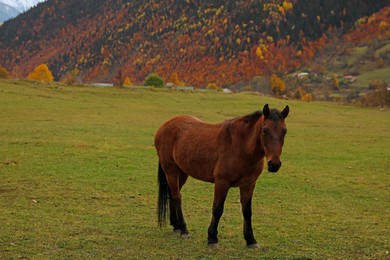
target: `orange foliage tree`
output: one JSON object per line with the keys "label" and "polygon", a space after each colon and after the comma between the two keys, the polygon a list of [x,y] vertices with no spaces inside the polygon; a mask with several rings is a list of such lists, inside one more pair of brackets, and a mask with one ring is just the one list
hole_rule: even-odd
{"label": "orange foliage tree", "polygon": [[169,80],[169,81],[173,83],[177,86],[185,86],[185,84],[180,78],[177,72],[174,72],[170,75]]}
{"label": "orange foliage tree", "polygon": [[51,72],[46,64],[41,64],[35,68],[33,72],[28,75],[28,79],[35,81],[44,82],[51,82],[55,79],[54,78]]}
{"label": "orange foliage tree", "polygon": [[4,67],[0,66],[0,79],[7,79],[8,77],[8,72]]}

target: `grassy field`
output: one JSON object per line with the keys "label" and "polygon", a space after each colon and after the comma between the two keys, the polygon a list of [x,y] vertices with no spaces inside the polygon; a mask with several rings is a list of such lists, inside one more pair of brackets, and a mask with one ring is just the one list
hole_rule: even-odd
{"label": "grassy field", "polygon": [[[0,83],[0,259],[127,259],[131,258],[162,259],[213,259],[242,258],[267,259],[390,259],[390,112],[371,109],[317,102],[307,103],[274,99],[251,93],[228,95],[212,93],[189,93],[157,90],[134,90],[110,88],[70,87],[54,83],[49,85],[9,80]],[[283,167],[278,174],[263,173],[258,183],[253,200],[253,230],[262,249],[247,250],[242,234],[242,220],[237,188],[230,191],[220,226],[220,247],[216,250],[207,249],[207,229],[211,216],[213,185],[190,179],[183,190],[183,208],[191,236],[190,240],[182,240],[167,227],[158,230],[156,220],[157,158],[153,145],[154,134],[159,125],[175,114],[191,114],[214,124],[228,118],[250,113],[261,108],[266,103],[281,109],[287,104],[292,108],[287,121],[288,130],[283,155]]]}
{"label": "grassy field", "polygon": [[369,71],[362,73],[358,76],[358,80],[352,84],[350,85],[354,88],[361,89],[367,89],[370,83],[374,81],[375,80],[381,80],[385,82],[389,82],[390,80],[390,67],[386,65],[386,67],[380,69],[376,69],[372,71]]}

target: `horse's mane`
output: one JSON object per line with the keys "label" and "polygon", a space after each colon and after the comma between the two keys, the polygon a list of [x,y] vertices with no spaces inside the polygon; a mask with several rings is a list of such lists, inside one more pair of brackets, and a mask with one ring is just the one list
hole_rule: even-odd
{"label": "horse's mane", "polygon": [[[262,111],[258,110],[250,114],[243,116],[230,119],[227,120],[223,123],[228,123],[233,122],[236,120],[242,120],[246,123],[250,123],[255,122],[263,115]],[[273,121],[278,121],[283,119],[283,117],[279,110],[275,109],[271,109],[270,112],[269,119]]]}
{"label": "horse's mane", "polygon": [[[259,110],[249,114],[242,117],[241,117],[246,123],[256,121],[262,116],[262,111],[259,111]],[[280,111],[276,109],[271,109],[270,112],[270,114],[268,118],[269,119],[273,121],[276,121],[283,120],[283,117]]]}
{"label": "horse's mane", "polygon": [[235,117],[230,119],[225,120],[225,121],[221,124],[226,126],[231,124],[237,121],[241,121],[241,120],[245,122],[245,123],[249,123],[257,121],[262,115],[262,111],[256,111],[252,113],[244,116]]}
{"label": "horse's mane", "polygon": [[246,115],[242,117],[243,120],[248,123],[248,122],[257,121],[262,115],[262,111],[258,110],[259,111],[256,111],[250,114]]}

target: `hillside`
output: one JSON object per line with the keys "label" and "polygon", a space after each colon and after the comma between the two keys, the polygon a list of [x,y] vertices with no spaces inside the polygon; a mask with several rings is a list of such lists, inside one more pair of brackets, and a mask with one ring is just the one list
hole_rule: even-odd
{"label": "hillside", "polygon": [[196,0],[178,1],[174,0],[158,1],[134,0],[136,1],[116,0],[103,1],[73,0],[68,1],[50,0],[43,3],[0,27],[0,63],[15,77],[24,77],[38,65],[44,63],[48,64],[56,80],[60,80],[76,68],[81,79],[87,82],[98,81],[120,83],[127,75],[136,83],[141,83],[149,73],[156,72],[167,81],[181,80],[190,85],[203,86],[211,82],[226,86],[247,81],[257,75],[285,74],[311,64],[318,50],[322,49],[331,37],[350,32],[360,18],[369,16],[389,5],[390,0],[378,1],[372,3],[362,0],[342,0],[320,1],[288,0],[244,1],[222,0],[206,1]]}

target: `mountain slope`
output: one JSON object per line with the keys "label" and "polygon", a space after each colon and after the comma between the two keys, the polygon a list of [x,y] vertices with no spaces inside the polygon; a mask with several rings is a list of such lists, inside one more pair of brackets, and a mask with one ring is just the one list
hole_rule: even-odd
{"label": "mountain slope", "polygon": [[216,0],[212,1],[190,0],[183,1],[175,0],[155,1],[137,0],[97,0],[92,2],[87,0],[72,0],[68,1],[50,0],[0,27],[0,61],[14,76],[24,77],[40,63],[47,63],[56,78],[60,79],[76,68],[84,81],[120,81],[127,75],[137,83],[142,82],[146,75],[155,71],[169,81],[176,75],[187,84],[203,86],[212,81],[222,86],[248,80],[256,75],[289,72],[311,62],[317,49],[322,47],[328,38],[324,33],[330,30],[342,34],[350,30],[357,19],[371,14],[389,4],[390,0],[378,1],[368,4],[363,0],[319,0],[307,2],[303,0],[287,1],[270,0],[264,1],[250,1]]}

